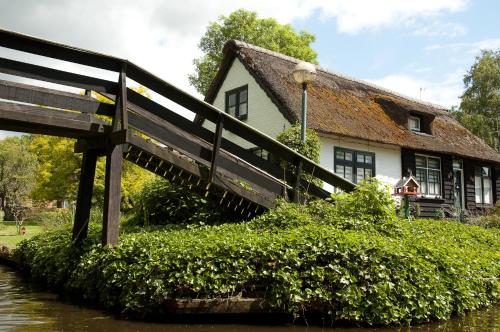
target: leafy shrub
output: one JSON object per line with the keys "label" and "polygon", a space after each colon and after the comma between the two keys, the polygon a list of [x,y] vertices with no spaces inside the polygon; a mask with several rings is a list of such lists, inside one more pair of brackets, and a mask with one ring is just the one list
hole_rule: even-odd
{"label": "leafy shrub", "polygon": [[[320,155],[321,145],[319,137],[315,131],[310,129],[306,129],[306,140],[305,145],[301,140],[301,127],[299,123],[296,123],[276,136],[276,139],[280,142],[317,163],[320,163]],[[307,174],[303,177],[308,181],[313,183],[317,186],[322,186],[323,182],[320,180],[310,175]],[[295,173],[295,165],[284,165],[285,169],[289,168]]]}
{"label": "leafy shrub", "polygon": [[[92,228],[90,237],[80,249],[71,246],[69,229],[57,230],[21,243],[17,252],[27,269],[35,276],[106,307],[131,315],[161,314],[167,300],[175,298],[226,298],[230,296],[261,297],[274,309],[295,314],[318,311],[335,320],[372,324],[386,324],[415,323],[438,319],[491,304],[499,300],[500,253],[500,230],[483,228],[447,221],[419,220],[408,222],[394,219],[393,213],[375,203],[367,206],[355,200],[376,197],[380,203],[386,198],[383,193],[363,189],[338,199],[336,206],[315,202],[307,207],[286,203],[249,222],[186,228],[177,227],[130,229],[120,236],[120,243],[116,248],[100,247],[98,229]],[[347,217],[342,221],[341,207],[345,209]],[[396,233],[384,226],[390,221]]]}
{"label": "leafy shrub", "polygon": [[56,209],[47,210],[39,213],[30,219],[30,221],[36,222],[43,226],[48,230],[58,228],[62,226],[69,225],[73,224],[74,216],[74,210],[66,208],[58,208]]}
{"label": "leafy shrub", "polygon": [[214,203],[182,187],[172,185],[167,181],[161,178],[156,178],[146,183],[138,195],[137,201],[138,205],[132,223],[139,225],[156,225],[179,224],[215,224],[226,220],[230,220],[229,216],[223,214]]}
{"label": "leafy shrub", "polygon": [[0,210],[0,222],[3,222],[4,221],[5,213],[1,208]]}

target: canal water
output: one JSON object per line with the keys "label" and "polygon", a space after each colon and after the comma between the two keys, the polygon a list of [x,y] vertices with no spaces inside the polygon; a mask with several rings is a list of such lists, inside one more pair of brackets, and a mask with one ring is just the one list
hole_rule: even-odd
{"label": "canal water", "polygon": [[237,325],[233,324],[172,324],[146,323],[116,319],[100,311],[85,308],[60,301],[56,295],[37,291],[24,284],[22,278],[12,270],[0,265],[0,331],[116,331],[120,332],[145,331],[164,331],[185,332],[189,331],[232,332],[246,331],[267,332],[317,332],[321,331],[342,332],[370,332],[374,331],[383,332],[408,331],[449,332],[461,331],[480,332],[500,332],[500,306],[486,310],[470,313],[462,317],[457,317],[445,322],[439,322],[408,328],[380,328],[376,329],[366,328],[343,328],[292,326]]}

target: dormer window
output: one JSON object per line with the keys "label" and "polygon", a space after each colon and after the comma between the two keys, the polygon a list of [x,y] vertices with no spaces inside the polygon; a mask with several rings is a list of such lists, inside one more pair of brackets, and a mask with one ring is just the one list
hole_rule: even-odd
{"label": "dormer window", "polygon": [[226,96],[225,111],[230,115],[242,120],[246,119],[248,116],[248,86],[246,85],[226,92]]}
{"label": "dormer window", "polygon": [[409,123],[409,129],[416,132],[421,132],[421,118],[420,118],[416,116],[409,116],[409,120],[408,125]]}

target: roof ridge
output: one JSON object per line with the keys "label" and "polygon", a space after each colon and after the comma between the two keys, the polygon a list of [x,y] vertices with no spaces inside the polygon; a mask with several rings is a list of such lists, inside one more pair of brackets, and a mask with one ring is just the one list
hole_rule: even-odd
{"label": "roof ridge", "polygon": [[[356,78],[352,76],[340,73],[323,67],[319,65],[314,65],[318,70],[330,75],[336,76],[343,79],[356,83],[362,84],[383,92],[388,93],[396,97],[404,99],[407,101],[419,104],[423,106],[431,107],[439,110],[448,113],[448,109],[441,105],[435,103],[419,100],[395,91],[365,80]],[[273,56],[278,58],[296,63],[298,63],[302,60],[274,51],[238,40],[232,40],[236,47],[242,47],[250,49]]]}

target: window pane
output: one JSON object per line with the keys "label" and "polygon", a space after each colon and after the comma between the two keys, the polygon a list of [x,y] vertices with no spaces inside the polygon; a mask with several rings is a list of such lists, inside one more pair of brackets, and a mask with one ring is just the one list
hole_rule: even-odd
{"label": "window pane", "polygon": [[413,130],[420,130],[420,119],[415,117],[410,117],[409,119],[410,129]]}
{"label": "window pane", "polygon": [[347,152],[346,150],[345,155],[345,160],[348,161],[352,161],[353,159],[353,153],[351,152]]}
{"label": "window pane", "polygon": [[356,182],[359,182],[364,179],[364,168],[357,168],[356,177],[357,175],[356,180]]}
{"label": "window pane", "polygon": [[352,168],[353,167],[347,166],[345,168],[345,173],[344,177],[349,180],[352,181],[354,181],[353,177],[353,173]]}
{"label": "window pane", "polygon": [[237,115],[235,114],[236,110],[236,106],[230,106],[228,109],[228,114],[233,116]]}
{"label": "window pane", "polygon": [[482,175],[484,176],[488,176],[490,175],[490,171],[489,167],[482,167]]}
{"label": "window pane", "polygon": [[240,91],[239,96],[239,102],[242,103],[246,103],[247,101],[247,89]]}
{"label": "window pane", "polygon": [[421,192],[422,194],[426,194],[428,193],[427,188],[427,179],[426,170],[417,168],[416,171],[416,179],[417,181],[420,185]]}
{"label": "window pane", "polygon": [[336,153],[336,158],[340,160],[344,160],[345,159],[345,155],[344,151],[340,150],[337,150]]}
{"label": "window pane", "polygon": [[426,167],[426,158],[421,156],[416,156],[416,167]]}
{"label": "window pane", "polygon": [[481,177],[476,175],[475,178],[475,199],[476,203],[483,203],[482,200],[482,190]]}
{"label": "window pane", "polygon": [[336,173],[342,176],[343,178],[344,176],[344,166],[340,165],[336,165],[335,169],[335,173]]}
{"label": "window pane", "polygon": [[239,116],[240,117],[247,115],[247,103],[243,103],[239,105],[238,117]]}
{"label": "window pane", "polygon": [[436,158],[428,158],[428,167],[434,169],[439,169],[440,164],[440,160]]}
{"label": "window pane", "polygon": [[236,104],[236,95],[235,93],[228,95],[228,105],[231,106],[235,106]]}
{"label": "window pane", "polygon": [[363,157],[365,157],[362,153],[358,153],[357,156],[357,162],[359,163],[363,163],[365,162],[365,158]]}
{"label": "window pane", "polygon": [[373,163],[372,156],[370,155],[365,155],[365,163],[367,164],[371,164]]}
{"label": "window pane", "polygon": [[365,178],[369,178],[373,176],[372,174],[372,170],[370,169],[365,169]]}
{"label": "window pane", "polygon": [[488,204],[492,204],[492,192],[491,179],[489,178],[483,178],[483,182],[484,188],[483,187],[484,193],[484,202],[482,203]]}

